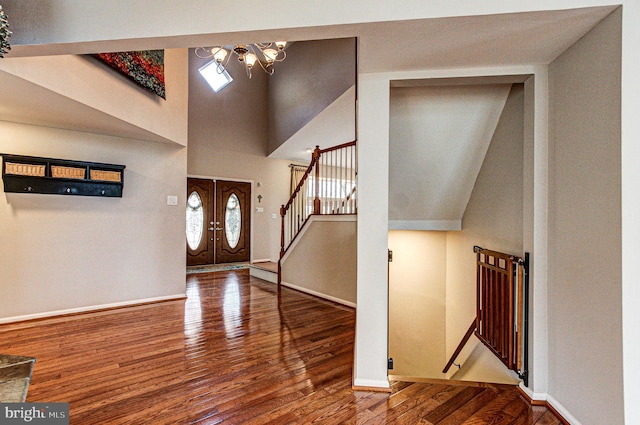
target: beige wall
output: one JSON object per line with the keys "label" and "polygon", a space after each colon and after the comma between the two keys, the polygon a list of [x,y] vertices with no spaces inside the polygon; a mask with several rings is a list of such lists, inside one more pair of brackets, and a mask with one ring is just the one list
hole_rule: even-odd
{"label": "beige wall", "polygon": [[[437,378],[443,378],[442,369],[476,316],[476,282],[474,245],[522,256],[523,220],[523,157],[524,91],[521,83],[512,87],[483,162],[464,215],[462,232],[389,231],[389,247],[394,253],[394,259],[389,268],[389,351],[397,365],[391,374]],[[473,336],[456,362],[463,367],[452,379],[488,382],[511,383],[517,382],[517,378]],[[446,376],[451,377],[457,370],[454,366]]]}
{"label": "beige wall", "polygon": [[[447,357],[452,354],[476,315],[476,274],[474,245],[523,257],[523,193],[524,89],[520,83],[512,87],[477,179],[463,218],[462,232],[447,232],[447,338],[446,347]],[[515,378],[476,338],[472,337],[456,362],[462,364],[462,369],[453,379],[505,382],[514,382]]]}
{"label": "beige wall", "polygon": [[356,306],[356,221],[354,216],[312,216],[311,220],[306,226],[304,233],[297,238],[298,242],[292,247],[282,263],[282,280],[283,284],[292,286],[304,291],[319,295],[350,306]]}
{"label": "beige wall", "polygon": [[390,230],[460,230],[461,222],[478,174],[505,104],[512,84],[427,85],[392,87],[390,91],[389,180],[389,210]]}
{"label": "beige wall", "polygon": [[[549,228],[550,237],[549,250],[549,393],[583,424],[623,424],[622,352],[621,217],[620,49],[621,13],[620,8],[551,64],[549,68],[550,90],[550,113]],[[599,396],[584,398],[583,392]]]}
{"label": "beige wall", "polygon": [[389,231],[389,249],[393,251],[393,261],[389,265],[389,356],[394,359],[394,369],[389,371],[390,374],[414,377],[443,378],[442,369],[446,362],[445,356],[446,261],[446,233],[426,231]]}
{"label": "beige wall", "polygon": [[[21,0],[5,0],[5,7],[15,19],[13,44],[32,43],[32,52],[56,50],[67,54],[73,48],[86,51],[106,46],[164,46],[167,36],[179,34],[203,34],[214,30],[228,38],[257,29],[277,29],[270,33],[281,33],[280,29],[305,26],[321,35],[325,25],[339,25],[353,22],[477,15],[546,9],[553,10],[612,4],[602,0],[547,0],[534,4],[528,1],[444,2],[436,4],[415,0],[406,1],[402,7],[383,1],[342,3],[341,14],[321,3],[316,4],[279,2],[260,5],[250,20],[237,12],[238,4],[221,5],[199,0],[190,9],[171,2],[162,2],[168,12],[153,20],[144,20],[147,4],[127,1],[57,1],[54,8],[50,1],[32,2],[28,8]],[[381,337],[387,331],[386,306],[387,189],[388,76],[383,75],[364,75],[360,91],[360,119],[359,138],[362,146],[367,145],[360,158],[361,184],[359,188],[361,203],[360,227],[368,231],[359,233],[358,279],[360,288],[358,296],[363,306],[358,312],[354,377],[356,384],[386,386],[386,340]],[[640,6],[636,0],[622,0],[624,11],[622,101],[622,183],[623,247],[624,333],[625,423],[640,423],[640,391],[636,384],[640,378],[640,329],[635,308],[640,301],[640,287],[637,283],[636,259],[640,253],[640,222],[636,213],[640,208],[640,192],[636,189],[640,176],[640,144],[640,127],[636,124],[640,111],[640,81],[637,77],[640,59],[637,47],[640,40]],[[533,290],[537,302],[534,320],[541,330],[536,337],[535,357],[539,360],[533,389],[539,396],[546,397],[547,387],[546,290],[546,193],[547,187],[546,168],[547,109],[545,84],[546,66],[515,68],[496,61],[493,69],[471,69],[425,70],[425,74],[441,76],[498,74],[530,72],[536,74],[535,94],[536,104],[534,146],[531,150],[535,160],[531,200],[535,205],[533,240],[537,254],[535,266],[539,284]],[[585,405],[600,398],[601,392],[575,385],[574,397],[583,397]],[[593,55],[575,74],[601,65],[599,55]],[[622,381],[613,379],[607,383],[619,390]],[[459,51],[460,56],[474,56],[468,49]],[[607,311],[613,319],[620,315],[620,310]],[[608,101],[608,92],[595,102]],[[212,20],[213,10],[223,19]],[[441,57],[446,58],[457,52],[445,52]],[[394,74],[391,79],[407,77]],[[18,44],[13,52],[22,50]],[[616,409],[615,417],[622,414]],[[269,13],[277,9],[282,13]]]}
{"label": "beige wall", "polygon": [[[41,99],[51,100],[49,117],[35,117],[24,114],[18,114],[20,119],[28,119],[27,123],[132,138],[142,140],[173,143],[187,146],[187,106],[188,98],[187,49],[167,49],[164,55],[164,72],[167,100],[163,99],[136,84],[95,59],[76,55],[8,58],[0,63],[0,71],[13,75],[46,89],[36,93],[40,98],[31,100],[37,103]],[[2,111],[2,118],[12,122],[13,111]],[[40,110],[40,104],[33,109]],[[66,107],[64,111],[58,110]]]}
{"label": "beige wall", "polygon": [[[235,81],[218,93],[214,93],[198,72],[198,68],[209,61],[197,58],[192,51],[189,56],[189,124],[188,175],[226,179],[252,181],[253,185],[252,213],[253,219],[252,260],[278,260],[280,244],[280,206],[288,201],[290,172],[287,161],[267,158],[267,97],[266,74],[256,71],[251,79],[246,77],[244,69],[233,58],[228,69]],[[257,207],[263,208],[264,212],[256,212]],[[258,195],[262,195],[262,201],[258,201]]]}
{"label": "beige wall", "polygon": [[171,296],[182,296],[185,290],[184,270],[185,264],[184,207],[166,205],[168,195],[177,195],[181,206],[185,198],[186,149],[175,145],[146,142],[0,121],[0,152],[27,155],[121,164],[125,165],[123,198],[107,198],[30,194],[0,193],[0,291],[0,320],[20,316],[35,315]]}
{"label": "beige wall", "polygon": [[[105,77],[102,69],[82,58],[67,56],[52,58],[24,58],[24,62],[3,62],[3,66],[19,73],[23,77],[79,102],[88,104],[101,113],[113,114],[148,133],[158,134],[165,143],[148,142],[127,138],[0,121],[0,152],[6,153],[118,164],[126,165],[123,197],[106,199],[93,197],[0,193],[0,313],[0,321],[39,316],[60,312],[183,295],[185,258],[184,208],[167,205],[167,195],[177,196],[179,206],[184,204],[187,152],[182,145],[186,143],[187,83],[186,50],[171,50],[165,56],[168,68],[166,75],[167,93],[174,93],[171,102],[153,98],[127,81]],[[78,72],[74,65],[81,65],[82,72]],[[104,96],[105,90],[113,96]]]}

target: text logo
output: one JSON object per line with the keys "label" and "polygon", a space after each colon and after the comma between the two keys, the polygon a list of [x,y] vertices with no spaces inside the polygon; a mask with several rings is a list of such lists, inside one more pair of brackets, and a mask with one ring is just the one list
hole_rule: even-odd
{"label": "text logo", "polygon": [[39,425],[69,425],[69,403],[0,403],[0,425],[36,424]]}

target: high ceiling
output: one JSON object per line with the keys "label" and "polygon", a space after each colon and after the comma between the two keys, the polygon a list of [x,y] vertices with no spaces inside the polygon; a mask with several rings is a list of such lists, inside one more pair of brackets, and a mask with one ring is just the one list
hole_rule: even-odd
{"label": "high ceiling", "polygon": [[[413,71],[423,69],[444,69],[448,68],[548,64],[579,39],[612,11],[615,7],[603,7],[537,12],[355,24],[278,30],[277,34],[292,40],[323,39],[354,36],[359,38],[359,53],[358,64],[360,73]],[[20,56],[85,53],[167,47],[191,47],[228,41],[232,34],[218,34],[158,39],[125,39],[109,41],[47,45],[14,45],[9,57],[0,61],[0,119],[18,122],[128,137],[155,140],[153,136],[138,128],[106,114],[101,113],[15,76],[3,72],[3,61],[20,60]],[[271,31],[243,32],[244,37],[260,40],[270,39]],[[250,39],[237,41],[257,41]]]}

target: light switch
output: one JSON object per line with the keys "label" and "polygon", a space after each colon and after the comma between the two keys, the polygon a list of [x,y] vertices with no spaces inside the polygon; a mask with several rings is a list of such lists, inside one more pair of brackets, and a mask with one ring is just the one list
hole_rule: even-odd
{"label": "light switch", "polygon": [[178,204],[178,200],[177,196],[173,196],[169,195],[168,197],[167,195],[167,205],[172,206],[177,206]]}
{"label": "light switch", "polygon": [[256,212],[261,213],[265,212],[264,211],[264,208],[262,207],[257,207],[256,210]]}
{"label": "light switch", "polygon": [[276,219],[277,217],[277,216],[274,212],[271,217],[273,218],[271,219]]}

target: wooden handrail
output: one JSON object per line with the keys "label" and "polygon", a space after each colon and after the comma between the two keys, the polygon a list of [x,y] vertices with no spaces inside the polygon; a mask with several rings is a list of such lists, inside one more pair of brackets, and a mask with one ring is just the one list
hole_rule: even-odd
{"label": "wooden handrail", "polygon": [[[294,190],[291,195],[287,203],[282,206],[287,210],[294,201],[296,196],[300,189],[303,185],[316,164],[317,164],[319,159],[322,154],[341,149],[348,147],[355,146],[357,142],[356,141],[352,141],[346,143],[325,149],[319,149],[319,146],[316,146],[312,155],[312,159],[310,163],[302,177]],[[319,168],[316,171],[316,184],[318,184],[318,180]],[[317,195],[319,191],[319,187],[316,187],[314,191]],[[354,191],[356,190],[352,190],[352,195]]]}
{"label": "wooden handrail", "polygon": [[356,192],[356,188],[358,188],[354,185],[351,191],[343,201],[342,200],[341,207],[343,207],[344,209],[345,206],[351,199]]}
{"label": "wooden handrail", "polygon": [[[320,150],[319,151],[320,156],[321,154],[341,149],[348,147],[355,146],[356,144],[356,140],[349,142],[343,144],[328,148]],[[319,146],[315,147],[318,148],[318,147]]]}
{"label": "wooden handrail", "polygon": [[477,319],[474,319],[472,323],[449,360],[441,373],[447,373],[450,368],[468,341],[474,333],[477,325]]}
{"label": "wooden handrail", "polygon": [[[329,212],[321,196],[321,180],[335,177],[331,174],[327,176],[321,176],[321,169],[336,170],[336,163],[320,163],[321,155],[344,149],[355,148],[357,141],[352,141],[325,149],[321,149],[316,145],[309,165],[300,179],[287,202],[280,207],[281,222],[281,240],[280,259],[284,256],[286,250],[305,223],[307,218],[311,214],[320,214]],[[331,181],[339,181],[345,177],[351,177],[351,180],[355,181],[357,162],[355,150],[345,152],[345,159],[350,152],[352,161],[351,166],[344,169],[350,172],[340,172],[340,177]],[[345,209],[349,202],[353,203],[351,210],[355,210],[355,193],[356,189],[355,184],[351,191],[342,202],[340,210]],[[306,198],[310,200],[313,196],[313,210],[307,210]],[[313,175],[313,188],[305,187],[308,180]],[[301,197],[300,193],[304,190],[307,197]],[[330,213],[341,214],[335,210]],[[322,187],[326,190],[326,182]],[[343,154],[341,151],[340,159]]]}
{"label": "wooden handrail", "polygon": [[[310,164],[306,169],[286,203],[280,207],[280,259],[278,263],[278,283],[281,278],[281,262],[292,243],[306,224],[309,216],[315,214],[355,214],[357,210],[356,188],[357,170],[357,143],[355,140],[350,142],[324,149],[318,146],[314,149]],[[314,187],[308,187],[310,177]],[[353,183],[353,187],[346,186],[345,182]],[[321,159],[324,154],[329,154],[326,159]],[[346,198],[339,200],[336,196]],[[350,193],[343,193],[350,190]]]}
{"label": "wooden handrail", "polygon": [[[317,161],[317,157],[313,156],[310,164],[307,168],[305,172],[296,186],[296,187],[290,196],[289,201],[285,204],[281,206],[287,211],[295,199],[297,194],[300,190],[303,185],[311,172]],[[316,146],[316,150],[319,148]]]}

